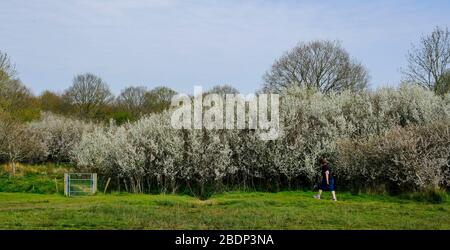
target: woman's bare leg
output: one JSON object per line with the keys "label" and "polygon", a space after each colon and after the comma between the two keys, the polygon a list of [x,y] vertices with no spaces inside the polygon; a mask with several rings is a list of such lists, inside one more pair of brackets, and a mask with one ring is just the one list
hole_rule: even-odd
{"label": "woman's bare leg", "polygon": [[320,199],[322,192],[321,188],[320,190],[319,188],[318,194],[314,196],[316,199]]}
{"label": "woman's bare leg", "polygon": [[335,191],[331,191],[333,200],[336,201],[337,201],[336,195]]}

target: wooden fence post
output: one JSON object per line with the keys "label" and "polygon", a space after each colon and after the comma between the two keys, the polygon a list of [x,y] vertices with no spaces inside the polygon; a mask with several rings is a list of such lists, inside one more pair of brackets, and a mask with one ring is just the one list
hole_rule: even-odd
{"label": "wooden fence post", "polygon": [[104,195],[106,192],[108,187],[111,180],[111,178],[109,177],[105,186],[104,191]]}

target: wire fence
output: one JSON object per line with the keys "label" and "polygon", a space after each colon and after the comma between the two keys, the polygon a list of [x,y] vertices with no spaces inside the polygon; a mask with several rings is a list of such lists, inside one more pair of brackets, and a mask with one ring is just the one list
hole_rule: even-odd
{"label": "wire fence", "polygon": [[67,197],[75,196],[92,195],[96,193],[97,189],[97,173],[65,173],[64,180],[64,192]]}

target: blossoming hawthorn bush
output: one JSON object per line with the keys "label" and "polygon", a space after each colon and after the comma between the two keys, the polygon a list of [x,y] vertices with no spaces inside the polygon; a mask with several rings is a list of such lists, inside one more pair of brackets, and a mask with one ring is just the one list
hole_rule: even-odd
{"label": "blossoming hawthorn bush", "polygon": [[43,159],[58,162],[70,162],[71,152],[74,147],[80,140],[83,133],[93,129],[94,124],[83,122],[78,120],[67,118],[49,113],[43,113],[40,120],[29,123],[28,128],[40,139],[42,144],[45,146],[47,154],[42,156]]}
{"label": "blossoming hawthorn bush", "polygon": [[234,186],[238,186],[244,189],[257,187],[254,185],[260,185],[266,189],[271,188],[273,184],[278,185],[279,183],[280,172],[278,168],[277,157],[279,152],[277,147],[278,141],[264,141],[260,140],[259,131],[244,129],[246,130],[228,131],[227,137],[229,142],[230,154],[230,158],[227,181]]}
{"label": "blossoming hawthorn bush", "polygon": [[78,166],[87,168],[92,171],[96,171],[108,176],[115,176],[123,179],[128,191],[135,192],[142,192],[142,180],[145,175],[145,170],[146,156],[144,153],[144,148],[138,146],[134,143],[129,123],[119,127],[111,123],[109,126],[96,128],[92,131],[84,133],[80,141],[72,152],[72,159]]}
{"label": "blossoming hawthorn bush", "polygon": [[448,187],[450,144],[450,122],[443,123],[439,122],[420,126],[412,125],[405,127],[395,127],[380,135],[354,139],[345,139],[338,141],[338,155],[336,165],[336,173],[343,182],[355,184],[357,188],[371,188],[386,184],[389,191],[433,190],[442,187]]}
{"label": "blossoming hawthorn bush", "polygon": [[448,164],[450,159],[448,129],[450,122],[450,95],[440,97],[419,87],[403,85],[397,89],[384,88],[371,92],[345,92],[324,94],[309,89],[291,88],[281,93],[280,108],[280,129],[278,139],[271,141],[260,140],[261,129],[228,130],[207,130],[173,129],[170,123],[172,110],[144,117],[137,121],[119,126],[114,125],[88,124],[64,118],[47,115],[40,121],[29,124],[30,129],[43,138],[50,160],[61,161],[71,160],[79,167],[98,172],[105,176],[117,178],[120,185],[130,192],[174,192],[182,188],[203,196],[210,190],[218,190],[226,188],[244,188],[270,190],[288,187],[309,186],[315,183],[319,175],[318,159],[325,155],[332,162],[339,184],[361,188],[368,186],[385,186],[390,189],[417,190],[449,186]]}
{"label": "blossoming hawthorn bush", "polygon": [[175,192],[179,181],[183,180],[184,167],[182,159],[183,155],[183,144],[180,131],[172,129],[170,125],[170,112],[166,111],[162,113],[143,118],[135,123],[127,125],[130,132],[131,146],[135,147],[138,151],[142,153],[144,157],[143,163],[143,176],[147,178],[146,182],[154,180],[164,193],[170,188]]}
{"label": "blossoming hawthorn bush", "polygon": [[41,138],[31,130],[27,126],[7,117],[3,117],[0,121],[0,159],[4,159],[12,164],[12,174],[15,175],[15,163],[20,162],[29,162],[42,161],[48,154],[47,148],[45,144],[43,144]]}
{"label": "blossoming hawthorn bush", "polygon": [[170,190],[175,192],[181,183],[189,185],[198,185],[202,194],[206,184],[219,181],[227,174],[226,169],[228,165],[230,152],[227,147],[227,143],[223,141],[224,137],[220,138],[220,131],[194,130],[175,130],[170,127],[170,112],[166,111],[161,114],[146,117],[134,123],[128,123],[119,127],[112,125],[104,129],[97,129],[89,133],[85,133],[80,142],[73,152],[74,160],[78,165],[88,167],[111,176],[117,176],[124,179],[126,188],[134,192],[144,192],[146,187],[150,188],[153,181],[163,193]]}
{"label": "blossoming hawthorn bush", "polygon": [[224,177],[231,174],[229,166],[230,166],[230,157],[231,153],[225,136],[221,133],[224,131],[201,129],[203,130],[183,130],[183,143],[185,146],[185,152],[182,162],[184,180],[189,189],[193,192],[198,194],[203,198],[205,195],[208,184],[216,188],[221,184]]}
{"label": "blossoming hawthorn bush", "polygon": [[112,149],[115,145],[110,132],[109,133],[109,128],[104,128],[99,126],[92,130],[87,132],[83,133],[80,140],[71,152],[72,158],[71,156],[72,161],[80,167],[87,168],[93,171],[97,171],[106,174],[111,175],[115,175],[120,176],[120,171],[116,167],[114,160],[110,157]]}

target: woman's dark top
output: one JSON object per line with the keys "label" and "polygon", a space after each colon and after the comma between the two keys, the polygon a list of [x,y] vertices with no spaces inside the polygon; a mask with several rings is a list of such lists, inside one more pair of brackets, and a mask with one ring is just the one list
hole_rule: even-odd
{"label": "woman's dark top", "polygon": [[[320,187],[320,189],[329,191],[333,191],[335,190],[335,186],[334,179],[332,175],[331,171],[327,163],[326,165],[322,165],[322,181]],[[326,171],[330,172],[329,173],[328,177],[329,179],[329,184],[327,184],[326,179]]]}
{"label": "woman's dark top", "polygon": [[329,173],[328,177],[329,177],[330,180],[332,178],[331,171],[328,165],[329,164],[325,164],[323,165],[322,166],[322,179],[326,181],[326,171],[330,172]]}

